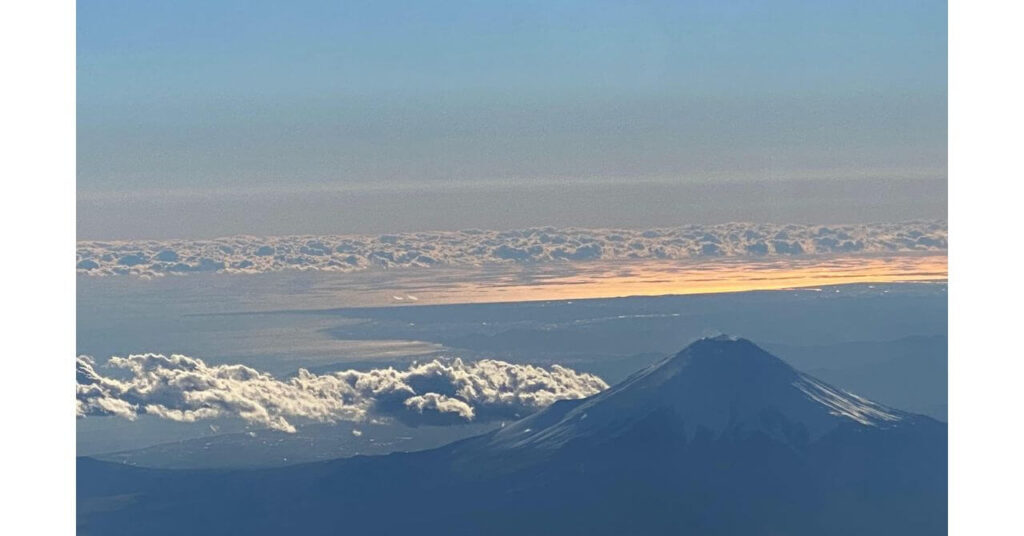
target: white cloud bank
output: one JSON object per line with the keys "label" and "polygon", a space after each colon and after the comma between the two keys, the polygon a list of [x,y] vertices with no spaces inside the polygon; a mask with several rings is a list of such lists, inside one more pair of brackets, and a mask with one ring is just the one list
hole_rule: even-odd
{"label": "white cloud bank", "polygon": [[77,357],[77,390],[76,411],[78,416],[108,415],[131,419],[143,414],[184,422],[231,416],[240,417],[251,424],[289,432],[295,431],[294,421],[336,422],[394,418],[411,424],[428,423],[432,424],[510,418],[534,412],[558,400],[584,398],[609,387],[600,377],[555,365],[548,368],[489,360],[470,362],[437,359],[400,370],[390,368],[365,371],[349,370],[319,375],[301,369],[295,377],[283,380],[243,365],[209,365],[200,359],[181,355],[142,354],[111,358],[106,365],[128,373],[121,378],[99,374],[95,361],[86,355]]}
{"label": "white cloud bank", "polygon": [[538,228],[507,231],[472,230],[448,232],[427,232],[372,236],[347,235],[262,237],[241,236],[209,240],[113,241],[81,241],[77,248],[77,273],[95,276],[123,275],[152,276],[201,272],[254,273],[290,270],[355,271],[375,267],[471,266],[492,263],[529,263],[604,260],[790,256],[802,254],[932,252],[947,250],[947,227],[945,222],[907,222],[888,224],[820,225],[729,223],[643,230]]}

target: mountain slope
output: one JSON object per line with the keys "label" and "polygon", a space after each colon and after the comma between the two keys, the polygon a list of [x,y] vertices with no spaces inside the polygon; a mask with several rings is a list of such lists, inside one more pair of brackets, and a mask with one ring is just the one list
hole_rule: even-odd
{"label": "mountain slope", "polygon": [[913,417],[842,391],[801,373],[748,341],[723,337],[697,341],[675,356],[645,369],[612,388],[579,404],[563,403],[565,408],[572,406],[554,425],[542,426],[538,424],[551,420],[558,410],[550,410],[522,420],[496,433],[493,439],[495,445],[541,448],[556,448],[571,438],[615,436],[619,429],[657,411],[668,411],[692,435],[703,429],[715,434],[759,431],[782,440],[800,442],[815,438],[849,421],[872,427],[888,427]]}
{"label": "mountain slope", "polygon": [[239,471],[158,471],[124,467],[88,459],[79,460],[79,518],[81,533],[281,533],[328,534],[351,531],[383,535],[406,531],[431,534],[676,534],[944,534],[946,507],[946,427],[935,420],[887,408],[831,387],[795,370],[747,340],[721,337],[698,341],[671,358],[638,373],[605,392],[585,400],[565,401],[499,430],[430,451],[350,459],[265,470]]}

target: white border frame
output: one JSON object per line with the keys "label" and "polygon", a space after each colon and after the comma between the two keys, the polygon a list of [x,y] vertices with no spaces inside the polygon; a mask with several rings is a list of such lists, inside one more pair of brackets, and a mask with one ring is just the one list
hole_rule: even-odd
{"label": "white border frame", "polygon": [[[1,448],[4,465],[2,534],[65,534],[74,532],[74,428],[71,363],[75,346],[73,247],[75,239],[75,7],[72,1],[5,3],[0,10],[0,53],[7,80],[0,91],[0,142],[5,193],[0,198],[0,228],[4,232],[3,295],[7,298],[3,387],[0,392],[6,434]],[[1024,47],[1024,7],[1012,2],[960,1],[950,6],[950,274],[950,532],[954,534],[1018,534],[1024,524],[1019,512],[1020,482],[1024,481],[1019,395],[1024,369],[1018,336],[1021,301],[1017,235],[1020,223],[1024,151],[1019,130],[1024,122],[1024,93],[1019,56]]]}

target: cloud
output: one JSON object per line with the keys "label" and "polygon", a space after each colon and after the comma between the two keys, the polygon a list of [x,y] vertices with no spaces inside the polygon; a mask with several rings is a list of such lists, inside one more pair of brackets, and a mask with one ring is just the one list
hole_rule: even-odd
{"label": "cloud", "polygon": [[95,360],[88,356],[77,357],[77,416],[116,416],[130,420],[144,414],[184,422],[233,416],[259,426],[293,433],[297,421],[329,422],[395,419],[412,424],[434,424],[514,418],[539,410],[558,400],[585,398],[609,387],[600,377],[556,365],[546,368],[487,359],[468,363],[460,359],[439,359],[411,365],[405,370],[390,368],[365,371],[350,370],[318,375],[301,368],[296,377],[280,379],[241,364],[209,365],[197,358],[180,355],[143,354],[109,358],[106,367],[120,371],[119,378],[98,373]]}
{"label": "cloud", "polygon": [[734,257],[782,257],[798,255],[920,252],[944,252],[947,248],[947,227],[945,222],[907,222],[887,224],[819,225],[731,223],[642,230],[557,228],[549,227],[507,231],[467,230],[463,231],[382,235],[344,235],[261,237],[241,236],[209,240],[123,241],[113,242],[89,241],[78,242],[76,272],[92,276],[133,275],[147,277],[201,272],[254,273],[299,270],[350,272],[376,267],[401,268],[495,264],[517,264],[642,259],[688,259]]}

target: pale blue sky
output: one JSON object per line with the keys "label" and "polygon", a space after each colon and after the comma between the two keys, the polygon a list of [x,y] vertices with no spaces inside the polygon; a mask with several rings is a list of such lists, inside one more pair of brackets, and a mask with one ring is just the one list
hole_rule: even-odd
{"label": "pale blue sky", "polygon": [[687,2],[519,1],[410,2],[118,1],[84,0],[78,3],[78,180],[80,197],[167,192],[282,190],[423,185],[440,181],[586,185],[586,181],[700,183],[731,181],[946,178],[946,7],[944,2],[888,1],[691,1]]}

